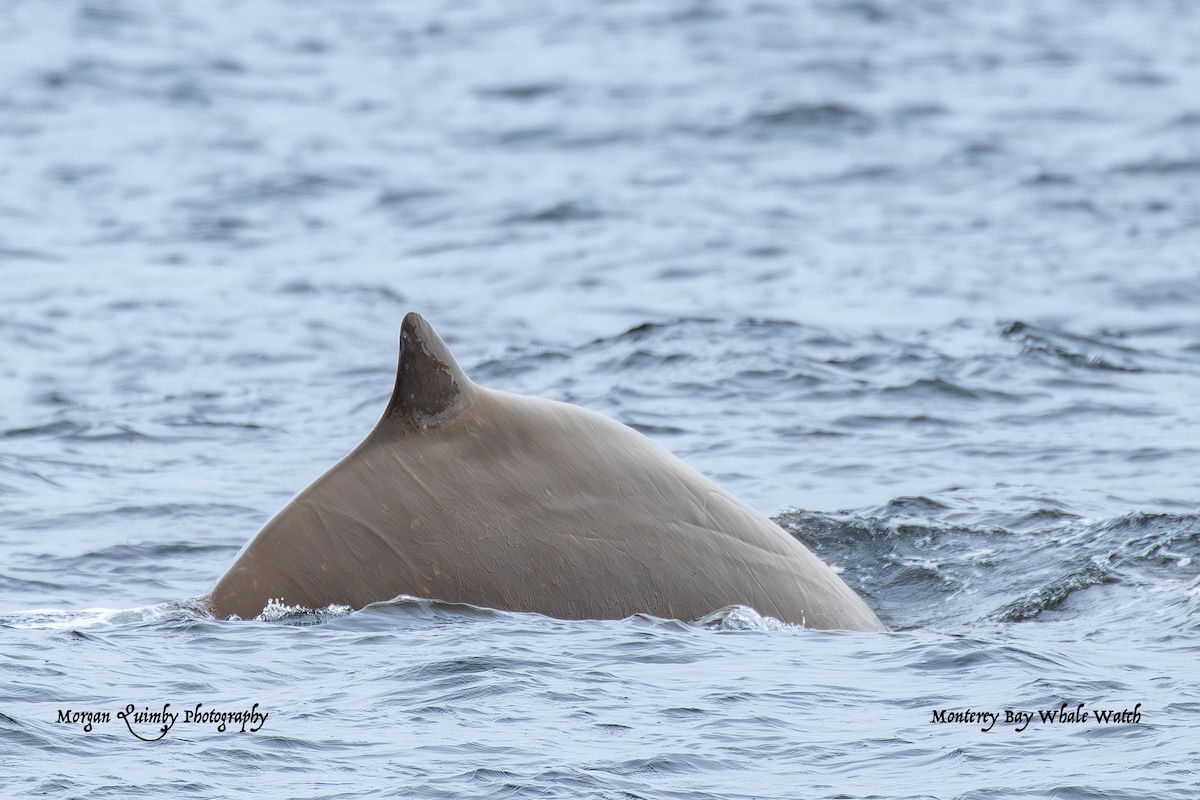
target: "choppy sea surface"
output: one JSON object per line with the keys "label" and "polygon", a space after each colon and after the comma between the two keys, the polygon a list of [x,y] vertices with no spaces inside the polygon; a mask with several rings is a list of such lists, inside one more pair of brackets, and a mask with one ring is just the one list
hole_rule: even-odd
{"label": "choppy sea surface", "polygon": [[[622,798],[1196,798],[1200,753],[1200,5],[1182,0],[811,0],[804,2],[92,2],[0,0],[0,787],[5,797]],[[217,622],[189,610],[266,519],[368,433],[391,389],[399,320],[408,309],[423,312],[481,384],[585,405],[634,426],[803,539],[870,601],[894,632],[867,634],[792,629],[740,608],[697,622],[646,618],[578,623],[404,598],[356,612],[274,609],[257,622]],[[117,718],[169,705],[171,711],[265,712],[248,725],[179,721],[160,738],[156,724]],[[1087,722],[1005,723],[1002,712],[1063,709],[1089,711]],[[999,724],[932,721],[936,710],[1000,712]],[[93,724],[59,721],[65,710],[111,715]],[[1094,709],[1138,711],[1123,722],[1096,723]]]}

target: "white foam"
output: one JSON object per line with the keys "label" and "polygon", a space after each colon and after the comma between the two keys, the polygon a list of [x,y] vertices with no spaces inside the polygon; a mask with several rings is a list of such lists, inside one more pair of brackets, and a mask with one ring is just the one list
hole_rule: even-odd
{"label": "white foam", "polygon": [[352,609],[348,605],[332,604],[320,609],[310,609],[301,605],[291,605],[283,603],[280,599],[270,598],[261,612],[253,619],[257,621],[272,622],[300,619],[309,616],[320,618],[331,616],[343,616],[351,613]]}

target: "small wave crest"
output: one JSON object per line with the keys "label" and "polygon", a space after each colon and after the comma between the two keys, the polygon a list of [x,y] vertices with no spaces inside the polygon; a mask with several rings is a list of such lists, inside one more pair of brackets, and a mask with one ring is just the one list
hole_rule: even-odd
{"label": "small wave crest", "polygon": [[1122,584],[1126,595],[1178,589],[1193,576],[1189,570],[1200,556],[1200,515],[1134,513],[1104,520],[1089,519],[1029,497],[1027,507],[964,515],[953,497],[899,499],[863,514],[847,513],[833,515],[800,511],[781,514],[776,521],[826,560],[844,566],[843,577],[889,621],[899,628],[1003,622],[1014,623],[1080,613],[1100,603],[1111,612],[1117,596],[1098,593],[1097,587]]}
{"label": "small wave crest", "polygon": [[695,620],[692,624],[703,629],[721,632],[742,632],[746,631],[765,632],[800,630],[801,627],[787,623],[773,617],[763,615],[748,606],[732,605],[713,612]]}
{"label": "small wave crest", "polygon": [[81,609],[64,609],[38,608],[7,611],[0,611],[0,625],[22,629],[73,630],[84,628],[112,628],[157,623],[194,615],[186,607],[176,603],[162,603],[156,605],[126,609],[116,609],[97,607]]}

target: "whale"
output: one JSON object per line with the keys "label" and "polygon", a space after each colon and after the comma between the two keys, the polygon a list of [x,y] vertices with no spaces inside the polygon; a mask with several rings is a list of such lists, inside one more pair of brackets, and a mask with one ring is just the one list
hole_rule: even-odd
{"label": "whale", "polygon": [[887,630],[873,610],[833,570],[801,542],[632,428],[579,406],[481,387],[466,377],[441,338],[419,314],[411,311],[402,319],[397,373],[390,399],[374,428],[354,450],[298,494],[247,543],[201,604],[214,617],[253,619],[271,602],[314,610],[343,605],[355,609],[405,596],[569,619],[623,619],[638,614],[692,621],[731,606],[744,606],[787,623],[813,628],[864,631]]}

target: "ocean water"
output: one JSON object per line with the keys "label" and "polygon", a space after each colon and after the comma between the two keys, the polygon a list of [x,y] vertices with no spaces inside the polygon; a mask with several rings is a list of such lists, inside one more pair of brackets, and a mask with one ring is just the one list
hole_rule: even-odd
{"label": "ocean water", "polygon": [[[0,789],[5,797],[374,798],[1194,798],[1200,795],[1200,409],[1200,5],[1182,0],[806,0],[802,2],[157,2],[0,0]],[[802,631],[737,608],[695,622],[644,618],[574,622],[403,598],[358,611],[273,608],[257,622],[215,622],[190,610],[261,524],[368,433],[391,390],[399,322],[408,309],[426,315],[479,383],[587,406],[634,426],[809,544],[870,601],[893,633]],[[252,713],[162,726],[117,714],[160,711]],[[957,720],[965,711],[1000,713],[998,722]],[[1099,723],[1095,710],[1131,713]]]}

